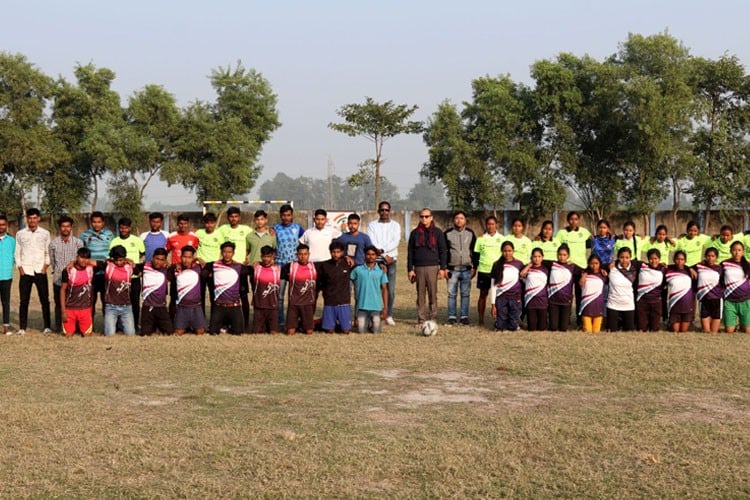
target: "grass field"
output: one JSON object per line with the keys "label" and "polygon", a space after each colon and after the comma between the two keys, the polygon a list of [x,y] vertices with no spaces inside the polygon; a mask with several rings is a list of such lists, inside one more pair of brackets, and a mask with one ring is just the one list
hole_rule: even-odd
{"label": "grass field", "polygon": [[[746,335],[667,334],[500,333],[469,327],[443,327],[433,339],[415,336],[414,292],[403,278],[399,284],[397,324],[382,335],[253,336],[117,338],[44,337],[36,331],[0,340],[0,497],[246,497],[251,496],[398,497],[450,496],[467,497],[529,496],[600,497],[750,497],[750,337]],[[445,312],[444,286],[441,282],[441,310]]]}

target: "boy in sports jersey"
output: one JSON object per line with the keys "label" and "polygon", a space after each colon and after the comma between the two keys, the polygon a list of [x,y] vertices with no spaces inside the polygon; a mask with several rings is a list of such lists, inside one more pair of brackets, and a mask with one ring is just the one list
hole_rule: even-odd
{"label": "boy in sports jersey", "polygon": [[67,336],[73,336],[77,328],[83,336],[91,336],[93,332],[92,311],[91,307],[93,287],[94,266],[90,264],[91,251],[87,248],[78,248],[75,262],[62,271],[60,294],[60,301],[62,312],[62,325],[63,333]]}
{"label": "boy in sports jersey", "polygon": [[170,234],[162,229],[164,215],[159,212],[153,212],[149,214],[149,221],[150,231],[141,233],[140,238],[144,241],[145,251],[145,262],[150,262],[157,248],[167,248],[167,241]]}
{"label": "boy in sports jersey", "polygon": [[105,275],[105,301],[104,336],[114,336],[117,329],[118,320],[122,323],[123,334],[128,335],[135,335],[135,326],[133,310],[131,302],[132,283],[138,281],[133,264],[127,257],[127,250],[121,245],[116,245],[110,251],[110,260],[98,263],[98,267],[104,269]]}
{"label": "boy in sports jersey", "polygon": [[[294,222],[294,211],[292,205],[286,204],[281,206],[279,210],[280,222],[273,227],[276,237],[277,247],[276,261],[281,267],[296,260],[296,249],[299,244],[299,239],[304,233],[304,229],[298,224]],[[283,328],[285,320],[284,309],[285,293],[287,282],[282,279],[279,297],[279,325]]]}
{"label": "boy in sports jersey", "polygon": [[247,237],[247,242],[249,255],[248,256],[249,263],[253,266],[261,262],[262,249],[266,246],[271,246],[275,251],[276,247],[276,236],[274,230],[267,227],[268,215],[264,210],[257,210],[254,214],[255,226],[253,231]]}
{"label": "boy in sports jersey", "polygon": [[314,316],[317,294],[316,290],[317,272],[314,264],[309,261],[309,246],[300,243],[297,250],[297,261],[282,266],[281,279],[287,281],[289,290],[288,303],[288,309],[286,321],[286,330],[288,335],[294,335],[300,325],[305,333],[309,335],[313,333],[314,325]]}
{"label": "boy in sports jersey", "polygon": [[330,334],[334,333],[337,323],[344,334],[349,334],[352,326],[350,305],[351,301],[350,274],[352,267],[344,256],[344,245],[338,241],[332,241],[329,245],[330,259],[316,264],[318,275],[318,286],[323,291],[324,305],[322,319],[322,327],[325,332]]}
{"label": "boy in sports jersey", "polygon": [[[113,239],[110,243],[110,251],[116,246],[122,246],[126,251],[126,258],[134,265],[140,262],[145,253],[145,245],[142,239],[131,234],[132,226],[132,222],[130,218],[124,217],[118,220],[118,226],[119,236]],[[140,278],[134,273],[132,273],[132,282],[130,288],[130,300],[133,316],[134,325],[139,325],[140,317]]]}
{"label": "boy in sports jersey", "polygon": [[167,274],[174,285],[173,288],[176,292],[176,307],[174,323],[176,335],[181,336],[189,329],[193,329],[197,335],[205,334],[207,323],[201,305],[201,267],[195,260],[196,249],[191,246],[185,246],[180,249],[180,263],[171,265]]}
{"label": "boy in sports jersey", "polygon": [[[189,217],[184,214],[180,214],[177,219],[178,230],[170,233],[167,243],[167,249],[170,253],[171,257],[170,265],[175,265],[181,263],[181,248],[188,246],[195,249],[199,246],[199,240],[196,234],[190,231],[190,224]],[[177,292],[173,287],[174,283],[170,289],[170,301],[169,310],[171,318],[174,320]]]}
{"label": "boy in sports jersey", "polygon": [[281,267],[275,264],[275,248],[266,244],[260,251],[260,262],[253,265],[252,281],[253,303],[253,316],[252,333],[266,333],[275,334],[279,331],[278,314],[279,291],[281,278]]}
{"label": "boy in sports jersey", "polygon": [[[228,223],[223,225],[219,228],[225,241],[233,242],[235,246],[234,261],[243,265],[248,265],[247,236],[253,232],[253,229],[246,225],[240,224],[241,214],[239,207],[228,207],[227,214]],[[243,275],[240,279],[240,298],[245,326],[249,324],[249,317],[250,307],[248,298],[249,288],[246,275]]]}
{"label": "boy in sports jersey", "polygon": [[503,235],[497,232],[497,220],[495,216],[490,216],[485,219],[485,233],[481,236],[477,238],[473,251],[479,256],[479,263],[477,269],[477,287],[480,293],[477,305],[478,315],[478,325],[483,328],[487,299],[491,286],[491,273],[493,265],[501,256],[501,245],[504,240]]}
{"label": "boy in sports jersey", "polygon": [[[196,260],[201,267],[204,267],[206,263],[220,260],[221,256],[221,252],[220,247],[224,240],[222,234],[217,229],[217,218],[215,214],[209,212],[204,215],[202,220],[205,227],[197,230],[196,233],[199,243],[196,254]],[[212,312],[214,302],[212,290],[213,286],[210,279],[203,279],[201,282],[201,301],[205,317],[205,304],[206,290],[209,289],[209,300]]]}
{"label": "boy in sports jersey", "polygon": [[371,245],[365,248],[365,264],[357,266],[352,270],[350,278],[354,284],[356,296],[359,306],[357,313],[357,327],[359,333],[367,333],[368,325],[372,324],[372,332],[376,334],[382,331],[381,320],[385,320],[389,313],[386,306],[388,302],[388,279],[385,271],[376,262],[378,254],[377,248]]}
{"label": "boy in sports jersey", "polygon": [[[107,259],[109,254],[110,243],[114,238],[112,231],[104,227],[105,223],[104,214],[99,211],[93,211],[89,217],[90,228],[83,232],[80,237],[83,242],[85,247],[91,251],[91,259],[98,261],[102,261]],[[100,270],[96,270],[94,277],[93,285],[92,316],[95,312],[97,297],[102,301],[102,314],[104,307],[104,273]]]}
{"label": "boy in sports jersey", "polygon": [[246,282],[249,271],[247,267],[235,261],[234,257],[235,243],[228,241],[221,244],[221,259],[217,261],[208,263],[203,268],[202,275],[204,279],[213,278],[213,290],[215,307],[210,319],[209,332],[215,335],[219,334],[225,324],[229,324],[234,335],[241,335],[244,331],[243,313],[240,297],[240,283],[243,278]]}
{"label": "boy in sports jersey", "polygon": [[142,283],[141,292],[142,300],[141,335],[152,335],[157,329],[163,334],[171,335],[174,331],[173,324],[166,305],[167,289],[167,250],[163,248],[156,248],[153,252],[151,261],[136,265],[136,273],[141,276]]}

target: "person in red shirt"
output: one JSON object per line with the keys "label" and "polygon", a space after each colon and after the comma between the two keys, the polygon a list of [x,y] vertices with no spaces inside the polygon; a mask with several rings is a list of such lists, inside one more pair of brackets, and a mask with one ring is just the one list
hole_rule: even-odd
{"label": "person in red shirt", "polygon": [[[199,239],[197,235],[190,230],[190,222],[188,216],[184,214],[180,214],[177,218],[177,230],[169,234],[166,245],[167,250],[171,255],[170,264],[175,267],[181,263],[181,248],[189,246],[197,250],[199,243]],[[169,313],[173,323],[175,318],[177,292],[173,282],[170,286],[170,296]]]}
{"label": "person in red shirt", "polygon": [[89,263],[91,253],[88,248],[78,248],[76,260],[63,271],[60,292],[60,302],[62,313],[62,323],[63,333],[67,336],[74,336],[77,327],[83,336],[89,336],[93,335],[92,312],[94,266]]}
{"label": "person in red shirt", "polygon": [[281,279],[288,282],[289,302],[286,325],[288,335],[294,335],[300,323],[303,330],[308,335],[313,333],[314,325],[314,315],[316,304],[317,294],[316,290],[317,272],[314,264],[309,261],[309,247],[301,243],[297,248],[297,262],[292,262],[283,266],[281,272]]}

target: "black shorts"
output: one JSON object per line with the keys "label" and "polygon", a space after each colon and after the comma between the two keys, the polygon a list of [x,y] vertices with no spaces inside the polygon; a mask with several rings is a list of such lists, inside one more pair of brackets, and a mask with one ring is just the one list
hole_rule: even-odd
{"label": "black shorts", "polygon": [[683,313],[671,312],[669,315],[668,324],[681,323],[692,323],[694,316],[694,311],[689,311],[691,312]]}
{"label": "black shorts", "polygon": [[144,335],[151,335],[157,331],[157,329],[163,334],[172,334],[174,331],[172,322],[167,307],[161,307],[143,306],[141,313],[141,333]]}
{"label": "black shorts", "polygon": [[300,324],[305,332],[314,330],[314,322],[315,304],[307,305],[294,305],[290,304],[287,311],[286,326],[286,330],[296,330]]}
{"label": "black shorts", "polygon": [[491,286],[491,273],[477,272],[477,289],[482,290],[489,290]]}
{"label": "black shorts", "polygon": [[202,307],[198,306],[194,307],[185,307],[177,305],[175,313],[174,324],[175,329],[180,330],[187,330],[188,328],[192,328],[196,330],[204,330],[207,328],[207,324]]}
{"label": "black shorts", "polygon": [[700,303],[700,318],[710,318],[716,320],[721,319],[722,317],[723,302],[722,299],[703,299]]}

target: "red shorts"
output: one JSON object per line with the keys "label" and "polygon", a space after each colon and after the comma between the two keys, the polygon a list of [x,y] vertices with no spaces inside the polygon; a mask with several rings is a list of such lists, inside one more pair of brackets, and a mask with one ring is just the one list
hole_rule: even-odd
{"label": "red shorts", "polygon": [[66,309],[68,320],[63,323],[63,331],[66,336],[73,336],[76,331],[76,324],[77,324],[82,335],[87,336],[92,335],[92,311],[90,307],[86,309]]}

